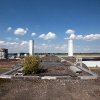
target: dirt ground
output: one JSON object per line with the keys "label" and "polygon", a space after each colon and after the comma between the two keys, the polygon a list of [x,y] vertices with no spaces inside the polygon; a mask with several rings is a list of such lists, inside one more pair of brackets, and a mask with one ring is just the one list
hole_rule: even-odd
{"label": "dirt ground", "polygon": [[13,68],[18,64],[21,62],[17,60],[0,60],[0,74],[2,74],[7,71],[11,70]]}
{"label": "dirt ground", "polygon": [[100,79],[96,80],[39,80],[41,79],[29,81],[17,80],[10,80],[0,79],[0,100],[100,100]]}
{"label": "dirt ground", "polygon": [[16,65],[20,63],[20,61],[18,60],[3,60],[5,61],[0,61],[0,68],[12,68]]}

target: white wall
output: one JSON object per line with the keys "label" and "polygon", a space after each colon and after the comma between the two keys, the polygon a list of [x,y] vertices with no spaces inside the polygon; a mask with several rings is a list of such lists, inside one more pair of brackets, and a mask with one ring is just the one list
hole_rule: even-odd
{"label": "white wall", "polygon": [[96,67],[96,66],[100,67],[100,61],[81,61],[88,67]]}

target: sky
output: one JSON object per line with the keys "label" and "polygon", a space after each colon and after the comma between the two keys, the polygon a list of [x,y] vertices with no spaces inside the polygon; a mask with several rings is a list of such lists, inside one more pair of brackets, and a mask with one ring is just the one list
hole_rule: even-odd
{"label": "sky", "polygon": [[9,53],[14,53],[25,52],[25,53],[29,52],[29,40],[32,39],[34,40],[34,47],[35,53],[63,53],[67,53],[68,51],[68,40],[69,38],[73,39],[74,53],[95,53],[99,52],[100,54],[100,0],[0,0],[0,48],[7,48]]}

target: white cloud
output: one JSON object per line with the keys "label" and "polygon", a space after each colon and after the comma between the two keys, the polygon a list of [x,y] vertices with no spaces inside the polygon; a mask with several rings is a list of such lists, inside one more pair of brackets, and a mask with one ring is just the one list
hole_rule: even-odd
{"label": "white cloud", "polygon": [[0,46],[5,47],[3,48],[7,47],[5,48],[12,47],[13,47],[13,48],[20,43],[15,42],[10,42],[0,41]]}
{"label": "white cloud", "polygon": [[92,41],[100,39],[100,34],[91,34],[83,36],[81,35],[77,35],[75,39],[82,39],[88,41]]}
{"label": "white cloud", "polygon": [[[45,53],[46,52],[50,52],[52,47],[53,48],[54,48],[54,47],[53,43],[52,45],[43,43],[44,44],[42,44],[39,46],[36,45],[36,49],[41,52]],[[53,50],[54,50],[55,49],[53,49]]]}
{"label": "white cloud", "polygon": [[44,44],[43,42],[42,46],[46,46],[45,42]]}
{"label": "white cloud", "polygon": [[47,40],[56,38],[56,37],[55,33],[49,32],[50,33],[46,34],[44,39]]}
{"label": "white cloud", "polygon": [[76,35],[75,37],[75,34],[71,34],[69,38],[71,39],[75,39]]}
{"label": "white cloud", "polygon": [[76,39],[83,39],[83,36],[82,35],[78,35],[77,34]]}
{"label": "white cloud", "polygon": [[9,41],[14,40],[19,40],[19,38],[17,38],[13,39],[9,37],[10,38],[5,38]]}
{"label": "white cloud", "polygon": [[15,40],[19,40],[19,38],[15,38]]}
{"label": "white cloud", "polygon": [[22,28],[17,28],[14,32],[15,35],[25,35],[27,33],[27,29],[25,30]]}
{"label": "white cloud", "polygon": [[63,38],[66,40],[69,38],[67,37]]}
{"label": "white cloud", "polygon": [[62,44],[64,45],[59,45],[55,46],[55,49],[64,50],[66,51],[67,47],[67,44]]}
{"label": "white cloud", "polygon": [[75,31],[70,29],[69,29],[64,33],[69,34],[70,34],[70,36],[63,39],[80,39],[84,40],[89,41],[99,40],[100,38],[100,34],[91,34],[83,36],[81,35],[75,35]]}
{"label": "white cloud", "polygon": [[56,46],[55,49],[60,49],[60,47],[58,46]]}
{"label": "white cloud", "polygon": [[6,41],[0,41],[0,44],[2,44]]}
{"label": "white cloud", "polygon": [[84,38],[82,39],[89,41],[97,40],[100,39],[100,34],[91,34],[84,36]]}
{"label": "white cloud", "polygon": [[46,40],[55,39],[56,38],[56,34],[51,32],[50,32],[46,34],[42,34],[38,37],[43,39]]}
{"label": "white cloud", "polygon": [[14,42],[6,42],[5,45],[10,46],[16,46],[20,43]]}
{"label": "white cloud", "polygon": [[36,34],[37,33],[32,33],[31,36],[35,36]]}
{"label": "white cloud", "polygon": [[10,38],[5,38],[10,41],[11,40],[13,39]]}
{"label": "white cloud", "polygon": [[45,36],[45,34],[42,34],[38,37],[40,38],[44,38]]}
{"label": "white cloud", "polygon": [[76,32],[73,30],[69,29],[64,33],[69,34],[74,34]]}
{"label": "white cloud", "polygon": [[3,48],[7,48],[8,50],[8,52],[13,53],[14,53],[17,52],[15,53],[22,52],[28,52],[28,42],[26,41],[22,41],[21,43],[17,42],[12,42],[0,41],[0,47]]}
{"label": "white cloud", "polygon": [[25,41],[21,41],[23,42],[19,45],[25,45],[29,43],[30,42]]}
{"label": "white cloud", "polygon": [[28,28],[26,28],[26,31],[28,31]]}
{"label": "white cloud", "polygon": [[66,50],[67,48],[67,44],[63,44],[61,47],[61,49],[62,49]]}
{"label": "white cloud", "polygon": [[12,27],[8,27],[7,31],[11,31],[12,29]]}
{"label": "white cloud", "polygon": [[76,37],[74,33],[75,33],[75,31],[70,29],[69,29],[64,33],[69,34],[70,34],[70,37],[68,38],[69,37],[65,38],[63,39],[75,39],[75,37]]}

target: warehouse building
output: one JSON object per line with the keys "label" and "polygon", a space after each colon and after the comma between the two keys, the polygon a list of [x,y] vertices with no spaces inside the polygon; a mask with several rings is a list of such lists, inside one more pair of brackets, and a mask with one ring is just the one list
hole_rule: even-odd
{"label": "warehouse building", "polygon": [[4,48],[1,48],[0,51],[0,59],[8,59],[8,49]]}

